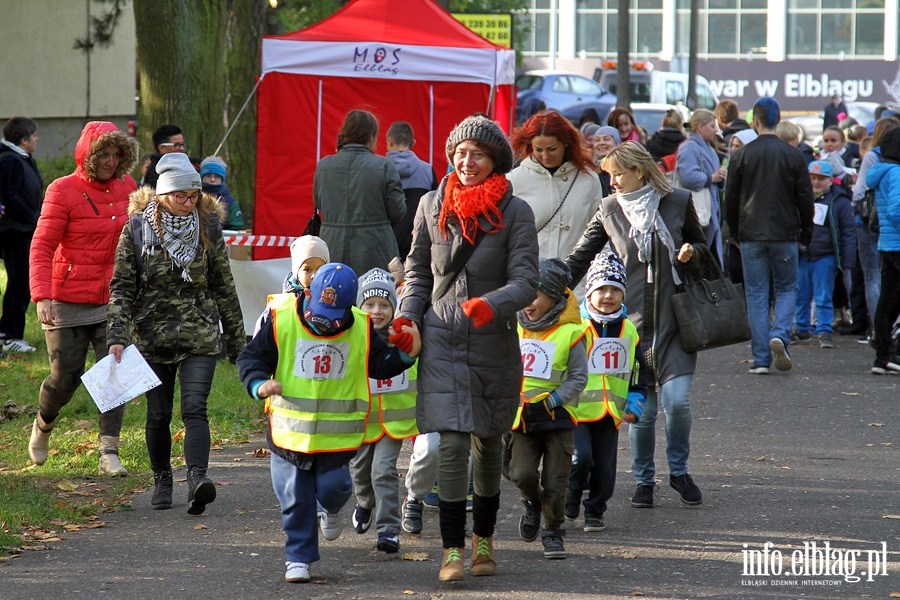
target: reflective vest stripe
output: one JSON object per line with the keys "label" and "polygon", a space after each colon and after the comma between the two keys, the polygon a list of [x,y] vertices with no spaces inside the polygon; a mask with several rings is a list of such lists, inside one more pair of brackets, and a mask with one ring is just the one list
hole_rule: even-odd
{"label": "reflective vest stripe", "polygon": [[[634,368],[636,346],[639,338],[636,328],[631,321],[625,318],[620,336],[629,339],[629,358],[628,371],[625,377],[603,374],[589,374],[587,386],[580,396],[576,412],[576,417],[579,422],[599,421],[608,414],[613,418],[617,428],[619,427],[629,391],[631,374]],[[589,353],[595,340],[602,339],[592,325],[588,332],[588,349]]]}
{"label": "reflective vest stripe", "polygon": [[[589,324],[583,321],[579,323],[569,323],[559,324],[547,330],[539,339],[555,343],[554,354],[550,379],[542,379],[531,377],[524,377],[521,396],[522,402],[519,407],[511,429],[517,429],[521,422],[521,417],[524,403],[533,402],[542,402],[544,397],[557,388],[567,379],[569,352],[587,332]],[[574,418],[577,399],[562,406]],[[519,332],[520,338],[524,338],[526,334],[524,329],[519,325]]]}
{"label": "reflective vest stripe", "polygon": [[[309,453],[354,450],[362,444],[370,407],[368,379],[369,327],[368,314],[353,308],[354,323],[349,329],[334,336],[322,337],[312,334],[303,324],[297,315],[298,297],[293,294],[278,294],[269,298],[279,359],[274,378],[282,383],[283,396],[269,397],[266,404],[272,440],[277,446],[291,451]],[[346,353],[343,377],[335,379],[314,379],[298,375],[295,366],[298,345],[305,342],[341,345]]]}

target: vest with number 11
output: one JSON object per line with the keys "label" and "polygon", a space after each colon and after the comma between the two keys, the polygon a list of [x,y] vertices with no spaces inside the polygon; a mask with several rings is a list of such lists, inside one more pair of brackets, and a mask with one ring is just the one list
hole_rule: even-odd
{"label": "vest with number 11", "polygon": [[282,383],[283,395],[268,397],[266,405],[272,439],[278,447],[297,452],[309,453],[353,450],[362,446],[370,405],[368,378],[369,316],[361,311],[352,307],[354,322],[350,328],[336,335],[324,337],[312,334],[297,315],[298,303],[303,298],[292,294],[279,294],[269,298],[273,321],[273,326],[279,357],[274,378]]}
{"label": "vest with number 11", "polygon": [[[597,421],[609,414],[614,420],[616,428],[620,426],[635,365],[635,353],[639,335],[633,323],[626,318],[622,320],[622,328],[619,338],[602,337],[592,323],[587,333],[589,366],[588,381],[585,390],[581,393],[576,411],[576,417],[579,422]],[[603,344],[612,341],[614,345],[611,351],[604,351]],[[627,358],[614,350],[627,350]]]}

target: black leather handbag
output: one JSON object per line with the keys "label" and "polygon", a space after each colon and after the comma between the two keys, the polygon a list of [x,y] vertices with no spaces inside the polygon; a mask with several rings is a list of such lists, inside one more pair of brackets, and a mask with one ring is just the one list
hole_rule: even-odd
{"label": "black leather handbag", "polygon": [[717,261],[704,246],[700,246],[707,254],[705,263],[711,266],[718,278],[703,278],[685,268],[683,291],[672,296],[672,301],[679,328],[681,346],[687,352],[693,352],[721,347],[750,340],[751,336],[742,284],[735,284],[724,275]]}

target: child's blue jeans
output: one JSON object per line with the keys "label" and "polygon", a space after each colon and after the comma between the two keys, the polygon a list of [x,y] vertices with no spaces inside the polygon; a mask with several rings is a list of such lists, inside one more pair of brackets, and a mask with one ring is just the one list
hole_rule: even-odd
{"label": "child's blue jeans", "polygon": [[815,301],[817,326],[815,330],[815,334],[832,333],[832,322],[834,318],[834,311],[832,299],[834,289],[836,273],[836,258],[832,255],[810,261],[800,257],[798,268],[798,290],[795,317],[795,327],[798,332],[812,331],[811,322],[811,303]]}

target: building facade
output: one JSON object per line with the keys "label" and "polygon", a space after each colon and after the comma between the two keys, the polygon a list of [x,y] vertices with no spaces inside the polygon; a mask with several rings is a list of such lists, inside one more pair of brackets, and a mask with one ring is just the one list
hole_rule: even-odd
{"label": "building facade", "polygon": [[[698,47],[698,73],[708,79],[720,97],[736,99],[744,110],[759,96],[772,95],[789,111],[818,111],[835,91],[849,101],[866,101],[900,105],[900,62],[898,54],[898,33],[900,22],[900,0],[700,0]],[[618,0],[532,0],[527,16],[533,26],[524,53],[526,68],[561,68],[591,76],[604,59],[615,59],[617,52]],[[630,51],[632,60],[650,60],[659,69],[686,72],[690,33],[690,0],[632,0],[630,6]]]}

